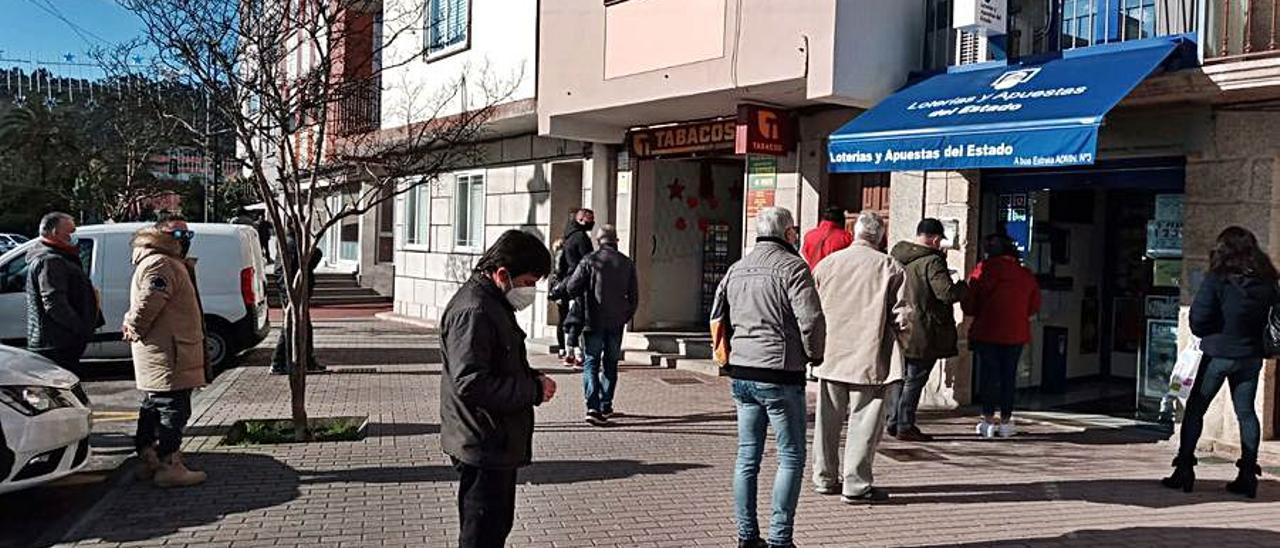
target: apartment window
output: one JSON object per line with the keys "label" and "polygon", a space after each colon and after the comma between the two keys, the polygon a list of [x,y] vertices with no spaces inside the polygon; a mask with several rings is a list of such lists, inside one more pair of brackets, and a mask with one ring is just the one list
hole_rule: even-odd
{"label": "apartment window", "polygon": [[405,226],[406,234],[405,243],[411,245],[424,245],[428,243],[427,237],[429,228],[429,212],[430,208],[429,185],[424,184],[410,190],[406,193],[405,208],[406,219]]}
{"label": "apartment window", "polygon": [[470,0],[426,0],[426,49],[429,56],[440,56],[464,49],[468,46]]}
{"label": "apartment window", "polygon": [[1086,47],[1092,44],[1095,35],[1094,30],[1097,23],[1097,15],[1096,5],[1099,0],[1063,0],[1062,24],[1062,33],[1063,37],[1062,46],[1064,50],[1079,47]]}
{"label": "apartment window", "polygon": [[1155,0],[1113,0],[1119,3],[1120,12],[1119,17],[1120,21],[1119,28],[1121,40],[1130,40],[1154,37],[1156,33],[1156,11]]}
{"label": "apartment window", "polygon": [[455,249],[477,251],[483,247],[485,198],[484,178],[482,174],[460,174],[456,176],[454,203],[453,230],[455,241]]}
{"label": "apartment window", "polygon": [[952,29],[953,15],[953,6],[951,0],[929,0],[926,5],[925,41],[923,65],[924,70],[938,70],[946,68],[952,61],[956,32]]}

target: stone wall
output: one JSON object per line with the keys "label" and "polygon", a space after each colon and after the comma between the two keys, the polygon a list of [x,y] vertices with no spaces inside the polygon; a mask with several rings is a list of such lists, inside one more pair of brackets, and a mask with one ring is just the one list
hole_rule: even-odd
{"label": "stone wall", "polygon": [[[977,263],[980,239],[979,226],[979,174],[975,171],[939,172],[894,172],[890,179],[891,204],[889,244],[914,239],[916,223],[926,217],[957,221],[959,229],[954,247],[947,250],[947,263],[957,279],[966,275]],[[960,356],[946,360],[934,369],[920,401],[923,408],[950,409],[970,403],[972,398],[972,361],[965,335],[966,326],[961,324]],[[963,314],[957,305],[955,309],[957,323],[963,321]]]}
{"label": "stone wall", "polygon": [[[1280,127],[1280,113],[1216,111],[1197,141],[1197,149],[1188,154],[1184,233],[1184,264],[1183,309],[1183,317],[1180,322],[1181,340],[1186,341],[1189,335],[1185,317],[1197,285],[1208,268],[1210,251],[1218,233],[1227,226],[1238,225],[1253,231],[1273,259],[1280,258],[1280,205],[1276,191],[1277,181],[1276,162],[1280,144],[1275,138],[1275,128]],[[1214,402],[1207,416],[1202,445],[1239,446],[1239,432],[1228,392],[1225,388]],[[1263,439],[1275,439],[1275,364],[1270,360],[1265,369],[1255,405],[1263,425]]]}

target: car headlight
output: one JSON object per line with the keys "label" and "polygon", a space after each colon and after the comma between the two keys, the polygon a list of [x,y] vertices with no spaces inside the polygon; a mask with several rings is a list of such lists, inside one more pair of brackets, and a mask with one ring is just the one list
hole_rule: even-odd
{"label": "car headlight", "polygon": [[35,386],[0,386],[0,401],[22,414],[29,416],[35,416],[54,409],[74,406],[73,401],[75,396],[68,391],[49,387]]}

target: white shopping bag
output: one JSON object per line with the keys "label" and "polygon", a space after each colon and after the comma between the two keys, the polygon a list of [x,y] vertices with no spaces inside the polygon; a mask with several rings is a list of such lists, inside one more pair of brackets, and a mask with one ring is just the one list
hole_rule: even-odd
{"label": "white shopping bag", "polygon": [[1169,390],[1169,395],[1175,397],[1182,402],[1185,403],[1193,389],[1203,356],[1200,346],[1200,338],[1192,337],[1189,343],[1179,354],[1171,375]]}

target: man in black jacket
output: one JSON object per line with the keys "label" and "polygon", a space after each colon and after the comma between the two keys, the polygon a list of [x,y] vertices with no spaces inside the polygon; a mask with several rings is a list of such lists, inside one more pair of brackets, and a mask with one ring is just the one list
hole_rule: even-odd
{"label": "man in black jacket", "polygon": [[75,233],[76,227],[73,218],[65,213],[53,212],[43,216],[39,227],[41,238],[27,254],[28,271],[26,288],[28,315],[28,349],[50,359],[64,368],[73,368],[77,365],[93,333],[104,321],[99,309],[96,292],[83,266]]}
{"label": "man in black jacket", "polygon": [[604,225],[598,237],[599,249],[584,258],[570,278],[553,289],[554,293],[583,301],[585,358],[583,375],[587,409],[586,421],[597,426],[605,426],[613,413],[613,400],[617,384],[618,363],[620,359],[623,330],[633,317],[638,306],[638,285],[634,262],[617,249],[618,239],[616,229],[610,225]]}
{"label": "man in black jacket", "polygon": [[[590,235],[595,225],[594,212],[589,209],[579,209],[574,211],[566,226],[562,240],[562,247],[558,257],[554,276],[557,282],[562,282],[572,276],[581,261],[594,251]],[[579,299],[566,298],[561,300],[562,325],[565,332],[565,364],[576,367],[582,367],[583,361],[581,334],[585,323],[584,310],[585,303]]]}
{"label": "man in black jacket", "polygon": [[508,231],[481,257],[470,280],[459,289],[444,311],[441,323],[443,370],[441,377],[441,445],[460,475],[458,502],[460,523],[459,547],[467,548],[501,548],[513,525],[517,468],[531,462],[534,407],[551,400],[556,391],[556,382],[529,366],[525,345],[526,334],[518,325],[515,313],[534,303],[537,282],[551,273],[551,255],[537,237],[518,231]]}

